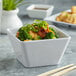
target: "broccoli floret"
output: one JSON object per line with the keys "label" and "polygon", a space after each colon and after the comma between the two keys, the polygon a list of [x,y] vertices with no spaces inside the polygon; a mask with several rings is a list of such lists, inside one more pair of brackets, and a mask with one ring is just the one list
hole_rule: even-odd
{"label": "broccoli floret", "polygon": [[55,37],[58,38],[59,38],[59,36],[56,32],[52,27],[49,27],[49,30],[51,30],[55,33]]}
{"label": "broccoli floret", "polygon": [[31,40],[32,38],[32,37],[28,32],[28,31],[24,25],[23,27],[22,27],[18,30],[19,34],[19,37],[18,38],[22,41],[26,40],[27,39]]}
{"label": "broccoli floret", "polygon": [[48,32],[44,38],[47,39],[55,39],[56,38],[54,34],[51,32],[49,32],[49,34]]}

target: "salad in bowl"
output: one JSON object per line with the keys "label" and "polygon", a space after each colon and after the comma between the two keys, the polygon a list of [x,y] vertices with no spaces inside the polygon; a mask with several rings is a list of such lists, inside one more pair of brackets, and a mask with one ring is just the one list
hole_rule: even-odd
{"label": "salad in bowl", "polygon": [[16,54],[17,59],[26,67],[33,67],[42,66],[51,65],[55,65],[59,64],[64,53],[68,45],[71,38],[71,37],[58,28],[52,25],[48,26],[50,25],[45,21],[39,20],[35,20],[32,24],[28,24],[24,26],[16,28],[9,28],[7,29],[7,33],[9,37],[12,44],[14,50]]}
{"label": "salad in bowl", "polygon": [[27,24],[24,26],[23,26],[17,31],[16,36],[19,40],[24,41],[36,40],[49,39],[55,39],[59,37],[55,30],[51,27],[49,27],[49,25],[46,21],[38,20],[33,20],[35,21],[31,24]]}

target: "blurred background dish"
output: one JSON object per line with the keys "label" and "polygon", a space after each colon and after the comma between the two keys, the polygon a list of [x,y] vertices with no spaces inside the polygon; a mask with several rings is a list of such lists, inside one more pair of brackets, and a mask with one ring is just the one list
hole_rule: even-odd
{"label": "blurred background dish", "polygon": [[[59,26],[67,26],[71,27],[76,28],[76,24],[68,23],[66,22],[56,21],[57,16],[58,16],[62,13],[57,13],[57,14],[50,16],[46,18],[43,19],[47,21],[50,23],[54,24],[54,23],[58,25]],[[70,12],[72,10],[67,10],[65,11]]]}
{"label": "blurred background dish", "polygon": [[71,11],[70,12],[66,11],[62,11],[60,14],[60,15],[57,16],[55,20],[61,22],[69,23],[72,24],[76,24],[76,6],[72,6],[71,9]]}
{"label": "blurred background dish", "polygon": [[51,15],[54,7],[53,5],[49,5],[39,4],[34,4],[30,5],[30,6],[26,8],[28,16],[32,18],[41,18],[42,19]]}

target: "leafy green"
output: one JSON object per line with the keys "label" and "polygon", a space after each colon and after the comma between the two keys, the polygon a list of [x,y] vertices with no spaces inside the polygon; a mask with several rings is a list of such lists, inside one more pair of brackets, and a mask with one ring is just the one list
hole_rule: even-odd
{"label": "leafy green", "polygon": [[25,1],[23,0],[4,0],[2,1],[3,3],[3,10],[8,10],[6,11],[14,10],[20,5],[26,3],[22,1]]}
{"label": "leafy green", "polygon": [[33,40],[38,40],[43,39],[38,35],[37,37],[33,38]]}
{"label": "leafy green", "polygon": [[18,38],[22,41],[26,40],[27,39],[28,39],[32,40],[32,36],[28,33],[28,29],[24,26],[18,30],[19,34],[19,37]]}
{"label": "leafy green", "polygon": [[26,24],[26,28],[28,32],[30,32],[28,31],[38,32],[38,29],[34,29],[36,28],[31,24]]}
{"label": "leafy green", "polygon": [[34,20],[34,24],[33,22],[34,26],[38,26],[39,28],[43,27],[41,28],[47,29],[47,27],[48,23],[46,21],[38,20]]}
{"label": "leafy green", "polygon": [[38,30],[34,28],[35,27],[30,24],[26,24],[28,25],[21,27],[18,31],[19,33],[19,37],[18,38],[22,41],[27,40],[25,39],[33,40],[37,40],[42,38],[39,36],[35,37],[37,38],[32,38],[32,37],[29,33],[30,31],[37,32],[38,32]]}

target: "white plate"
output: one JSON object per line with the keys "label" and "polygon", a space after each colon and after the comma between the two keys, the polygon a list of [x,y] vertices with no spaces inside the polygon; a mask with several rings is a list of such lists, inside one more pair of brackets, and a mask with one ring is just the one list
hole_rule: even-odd
{"label": "white plate", "polygon": [[[60,13],[53,15],[44,19],[45,20],[49,22],[55,23],[59,25],[70,26],[71,27],[75,27],[76,29],[76,24],[73,24],[64,22],[56,21],[56,17],[60,15]],[[71,10],[65,10],[69,12]]]}

